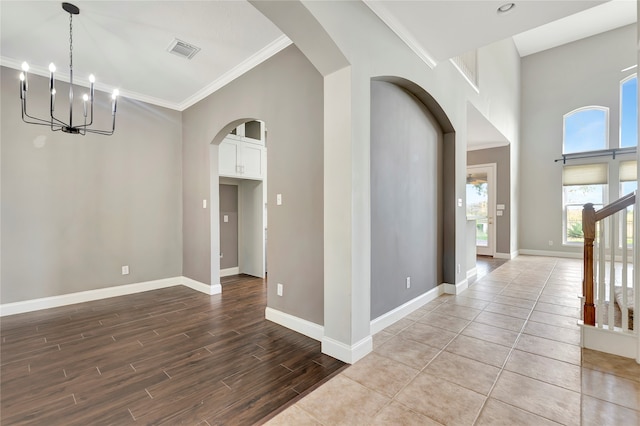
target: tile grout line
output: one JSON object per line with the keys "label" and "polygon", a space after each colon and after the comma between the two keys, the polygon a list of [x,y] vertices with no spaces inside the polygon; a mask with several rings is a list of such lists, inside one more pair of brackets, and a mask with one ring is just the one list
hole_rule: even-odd
{"label": "tile grout line", "polygon": [[[408,409],[413,412],[415,412],[414,410],[404,404],[403,404],[395,399],[398,394],[399,394],[411,384],[415,379],[431,365],[434,360],[444,352],[445,352],[447,347],[458,337],[463,334],[462,333],[469,325],[473,323],[476,318],[484,311],[486,307],[485,305],[485,308],[480,309],[480,312],[473,317],[472,319],[468,320],[470,322],[467,324],[461,329],[457,332],[455,337],[454,337],[442,348],[437,352],[435,356],[430,359],[421,369],[418,369],[418,373],[413,377],[392,396],[387,404],[385,405],[379,410],[374,414],[373,418],[387,406],[391,404],[394,401],[404,406]],[[480,410],[479,410],[478,414],[474,420],[474,423],[484,407],[487,399],[488,401],[488,396],[495,385],[495,382],[497,382],[497,378],[488,394],[485,396],[485,400],[482,405]],[[419,322],[416,320],[410,320],[414,323],[410,325],[406,327],[405,327],[396,333],[395,332],[394,337],[398,336],[400,333]],[[448,301],[444,301],[444,302],[438,305],[437,307],[430,311],[425,314],[426,315],[434,312],[445,304],[449,303]],[[460,385],[454,383],[449,381],[449,380],[442,378],[441,379],[458,386],[460,386]],[[502,289],[498,295],[502,293],[502,291],[510,285],[510,283],[509,283]],[[379,393],[373,389],[371,389],[368,387],[361,384],[361,385],[374,392]],[[506,360],[504,361],[503,366],[505,365],[507,360],[510,355],[511,351],[510,351],[508,355]],[[433,420],[436,420],[432,418],[423,414],[420,415],[422,415],[429,418]],[[461,317],[456,317],[453,315],[447,315],[451,317],[459,318]],[[492,303],[492,301],[488,301],[487,306]],[[461,387],[462,387],[466,389],[469,389],[462,385]],[[500,267],[499,267],[494,270],[494,271],[500,269]],[[525,324],[523,324],[522,329],[526,323],[526,321],[525,320]],[[470,389],[473,392],[479,393],[473,390]],[[484,275],[487,276],[491,274],[491,273]],[[468,306],[466,306],[466,308],[471,308]],[[462,318],[462,319],[466,320],[466,318]],[[497,375],[499,376],[501,372]],[[462,306],[464,305],[460,305],[458,306]],[[474,308],[472,309],[476,309],[478,308]],[[531,310],[533,311],[533,307]],[[446,314],[442,314],[440,315],[444,315]],[[421,343],[423,342],[419,342],[417,343]],[[385,355],[381,355],[379,356],[383,356]],[[428,343],[427,346],[429,346]],[[517,338],[516,341],[517,343]]]}
{"label": "tile grout line", "polygon": [[[478,413],[472,424],[476,424],[478,420],[485,408],[486,404],[490,397],[495,387],[514,351],[528,323],[543,292],[547,285],[549,279],[553,273],[557,266],[558,261],[556,260],[553,267],[545,280],[545,283],[541,289],[529,314],[522,326],[501,368]],[[533,413],[520,407],[514,407],[526,412],[549,420],[554,421],[545,417],[538,413]],[[511,406],[511,404],[501,401],[501,402]],[[582,393],[581,391],[580,396],[582,403]],[[513,280],[507,287],[512,284]],[[527,375],[522,377],[528,377]],[[530,379],[537,380],[532,378]]]}

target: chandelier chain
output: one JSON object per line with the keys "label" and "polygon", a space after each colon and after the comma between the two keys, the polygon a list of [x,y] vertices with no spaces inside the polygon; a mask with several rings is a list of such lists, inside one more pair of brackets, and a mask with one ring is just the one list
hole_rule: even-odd
{"label": "chandelier chain", "polygon": [[69,14],[70,18],[69,28],[70,28],[69,44],[70,44],[69,54],[70,58],[69,57],[70,63],[70,69],[72,69],[73,65],[73,58],[72,53],[73,47],[72,28],[72,19],[73,15],[71,14]]}

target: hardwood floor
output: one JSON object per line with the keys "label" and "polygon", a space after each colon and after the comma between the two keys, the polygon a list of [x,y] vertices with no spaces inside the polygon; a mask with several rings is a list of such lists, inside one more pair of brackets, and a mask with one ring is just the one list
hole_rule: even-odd
{"label": "hardwood floor", "polygon": [[469,279],[469,285],[480,279],[491,272],[507,262],[509,261],[505,259],[500,259],[489,256],[484,256],[480,255],[476,257],[476,276]]}
{"label": "hardwood floor", "polygon": [[223,295],[208,296],[185,287],[175,287],[1,318],[0,421],[2,425],[26,424],[67,425],[178,424],[199,425],[259,423],[342,369],[344,364],[320,352],[320,343],[263,319],[266,300],[266,281],[248,276],[223,277]]}

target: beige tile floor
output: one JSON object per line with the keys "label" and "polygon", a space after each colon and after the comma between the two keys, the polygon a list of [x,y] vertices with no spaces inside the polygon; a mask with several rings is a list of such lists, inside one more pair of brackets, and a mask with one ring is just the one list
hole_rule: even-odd
{"label": "beige tile floor", "polygon": [[461,295],[440,297],[374,336],[373,352],[273,418],[267,425],[487,425],[640,425],[640,366],[635,361],[580,348],[577,321],[579,314],[580,260],[520,256],[480,278]]}

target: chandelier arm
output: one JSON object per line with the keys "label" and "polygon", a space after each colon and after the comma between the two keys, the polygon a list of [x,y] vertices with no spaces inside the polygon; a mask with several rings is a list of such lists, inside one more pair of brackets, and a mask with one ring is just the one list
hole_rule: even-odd
{"label": "chandelier arm", "polygon": [[92,98],[90,106],[90,120],[88,124],[86,121],[86,115],[85,117],[85,121],[84,125],[77,126],[75,127],[82,128],[86,128],[92,125],[93,123],[93,98]]}
{"label": "chandelier arm", "polygon": [[[38,117],[32,116],[27,112],[27,91],[23,89],[22,82],[20,95],[21,103],[21,113],[22,119],[25,123],[30,124],[44,125],[51,126],[51,129],[55,131],[54,126],[65,126],[65,123],[57,119],[51,115],[51,120],[46,120]],[[54,119],[57,123],[55,125],[53,122]],[[34,121],[29,121],[25,118],[27,118]]]}
{"label": "chandelier arm", "polygon": [[115,114],[113,114],[112,127],[110,131],[94,129],[86,128],[85,131],[88,132],[96,134],[105,135],[109,136],[114,134],[115,128]]}
{"label": "chandelier arm", "polygon": [[[33,124],[50,125],[50,121],[29,115],[26,110],[26,99],[23,99],[22,102],[21,115],[24,122],[29,124]],[[25,119],[25,117],[32,120],[36,120],[34,121],[29,121]]]}
{"label": "chandelier arm", "polygon": [[87,128],[89,129],[85,129],[86,132],[96,134],[109,136],[114,134],[114,130],[110,131],[99,130],[95,129],[91,129]]}
{"label": "chandelier arm", "polygon": [[68,127],[66,123],[63,121],[57,118],[52,114],[51,115],[51,120],[52,126],[55,120],[55,124],[58,125],[65,127]]}

